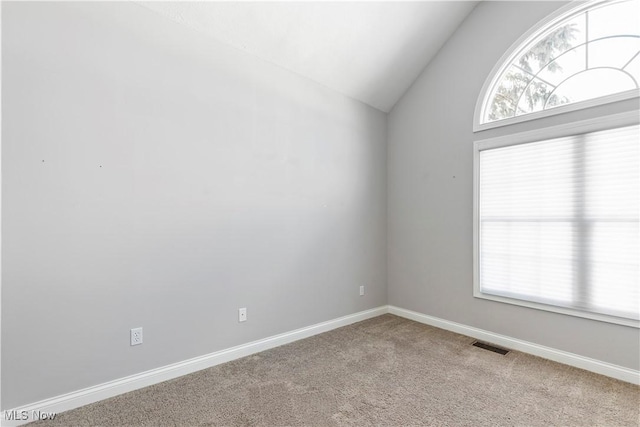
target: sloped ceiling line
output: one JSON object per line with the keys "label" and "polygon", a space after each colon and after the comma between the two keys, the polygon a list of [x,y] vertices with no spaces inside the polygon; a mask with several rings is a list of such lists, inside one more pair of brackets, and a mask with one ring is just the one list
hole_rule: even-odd
{"label": "sloped ceiling line", "polygon": [[137,2],[141,5],[174,21],[192,28],[210,37],[215,41],[229,45],[296,73],[338,92],[388,113],[429,62],[478,2],[458,2],[438,1],[416,2],[165,2],[154,2]]}

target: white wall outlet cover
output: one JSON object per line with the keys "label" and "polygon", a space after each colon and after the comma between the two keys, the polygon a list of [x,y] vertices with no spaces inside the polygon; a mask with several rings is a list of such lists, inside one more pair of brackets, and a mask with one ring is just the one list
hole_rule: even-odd
{"label": "white wall outlet cover", "polygon": [[365,293],[365,288],[364,286],[360,286],[360,296],[363,296]]}
{"label": "white wall outlet cover", "polygon": [[138,328],[134,328],[130,330],[130,344],[131,346],[143,344],[143,329],[144,328],[140,327]]}
{"label": "white wall outlet cover", "polygon": [[238,320],[239,322],[243,322],[247,320],[247,309],[245,308],[240,308],[238,311]]}

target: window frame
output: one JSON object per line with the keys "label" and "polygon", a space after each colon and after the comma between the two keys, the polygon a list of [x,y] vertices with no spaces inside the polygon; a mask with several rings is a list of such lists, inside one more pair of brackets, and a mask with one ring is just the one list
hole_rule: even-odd
{"label": "window frame", "polygon": [[571,18],[599,5],[607,3],[611,0],[590,0],[592,1],[581,2],[577,5],[572,2],[560,8],[536,24],[513,43],[492,69],[483,85],[475,106],[473,122],[473,132],[502,127],[534,120],[588,108],[640,97],[640,89],[635,89],[550,108],[539,111],[490,122],[482,123],[482,119],[486,110],[493,89],[504,72],[524,51],[528,46],[530,41],[538,35],[563,21]]}
{"label": "window frame", "polygon": [[553,126],[543,127],[538,129],[478,140],[474,141],[473,166],[473,297],[478,298],[579,317],[638,328],[640,328],[640,320],[636,320],[575,309],[562,307],[536,302],[483,293],[480,288],[480,222],[479,211],[480,197],[479,179],[480,167],[479,163],[481,151],[502,147],[520,145],[550,139],[558,138],[640,124],[640,113],[636,110],[621,113],[597,117],[585,120],[575,121]]}

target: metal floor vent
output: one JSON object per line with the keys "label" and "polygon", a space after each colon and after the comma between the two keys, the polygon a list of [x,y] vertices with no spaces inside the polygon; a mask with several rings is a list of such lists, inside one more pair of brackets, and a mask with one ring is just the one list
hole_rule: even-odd
{"label": "metal floor vent", "polygon": [[503,355],[505,355],[510,351],[505,349],[477,341],[475,341],[472,345],[477,347],[497,353]]}

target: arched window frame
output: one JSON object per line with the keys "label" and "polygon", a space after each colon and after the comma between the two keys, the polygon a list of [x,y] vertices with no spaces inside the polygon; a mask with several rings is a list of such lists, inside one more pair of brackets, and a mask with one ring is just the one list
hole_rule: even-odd
{"label": "arched window frame", "polygon": [[493,90],[505,70],[530,47],[530,42],[541,33],[553,27],[563,21],[568,20],[590,9],[609,2],[605,0],[592,0],[577,4],[572,3],[560,8],[555,12],[540,21],[514,42],[493,68],[484,83],[476,103],[473,122],[473,128],[474,132],[511,125],[597,106],[640,97],[640,90],[636,89],[577,102],[517,116],[485,123],[481,123],[489,103]]}
{"label": "arched window frame", "polygon": [[[481,221],[481,201],[480,174],[483,168],[480,161],[481,153],[485,150],[543,142],[560,138],[573,137],[590,133],[621,128],[640,124],[640,111],[637,103],[614,108],[617,112],[608,112],[585,119],[572,115],[566,115],[566,119],[554,124],[542,120],[532,129],[523,129],[518,126],[510,126],[519,123],[532,122],[545,117],[553,117],[567,113],[625,100],[640,98],[640,90],[636,89],[564,105],[544,110],[482,124],[481,120],[490,102],[493,90],[505,70],[530,47],[537,36],[551,29],[565,20],[569,20],[588,10],[610,2],[606,0],[592,0],[583,2],[573,2],[559,9],[535,25],[514,42],[493,68],[483,86],[477,101],[474,116],[473,131],[478,132],[474,141],[473,176],[473,296],[477,298],[571,316],[636,328],[640,328],[640,321],[637,317],[621,316],[591,308],[563,306],[559,304],[536,300],[526,295],[515,296],[499,295],[495,292],[484,290],[481,281],[481,252],[482,248]],[[499,130],[486,137],[480,132],[488,129]],[[579,289],[592,289],[587,286]]]}

